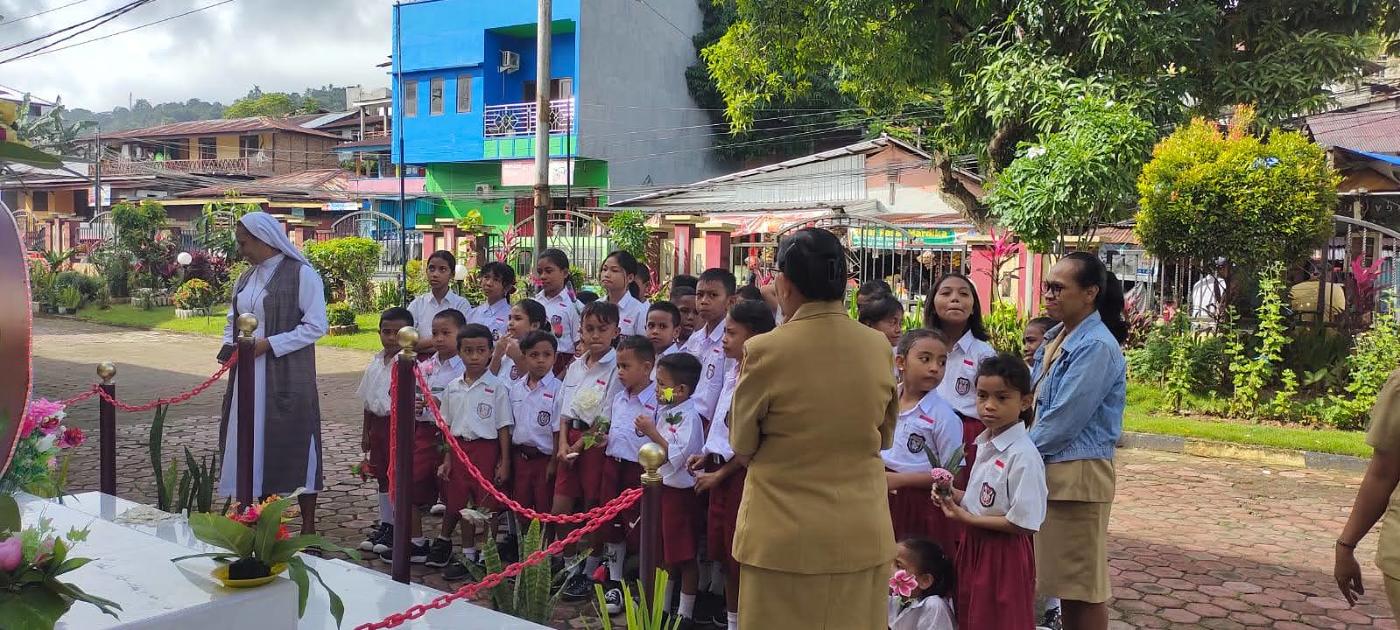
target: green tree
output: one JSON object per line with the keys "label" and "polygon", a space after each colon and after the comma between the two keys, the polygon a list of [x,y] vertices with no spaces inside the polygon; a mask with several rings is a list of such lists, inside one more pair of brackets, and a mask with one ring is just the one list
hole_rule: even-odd
{"label": "green tree", "polygon": [[748,128],[764,109],[810,93],[832,76],[838,89],[884,121],[892,133],[921,134],[933,148],[944,188],[974,220],[984,220],[972,194],[949,175],[952,154],[975,153],[983,173],[991,178],[1011,163],[1021,142],[1053,130],[1068,103],[1083,96],[1100,96],[1126,105],[1156,126],[1178,124],[1194,114],[1215,115],[1233,103],[1253,104],[1265,121],[1278,121],[1326,105],[1325,85],[1356,76],[1376,50],[1375,40],[1391,38],[1400,28],[1400,9],[1393,0],[1235,0],[1024,0],[997,2],[954,0],[735,0],[737,20],[702,54],[726,102],[728,118],[740,129]]}
{"label": "green tree", "polygon": [[361,237],[345,237],[330,240],[308,243],[304,248],[307,259],[323,278],[329,301],[349,301],[356,310],[364,312],[373,306],[373,288],[369,280],[375,270],[380,256],[380,246],[372,239]]}
{"label": "green tree", "polygon": [[1200,118],[1161,141],[1153,151],[1153,159],[1145,165],[1137,184],[1140,197],[1136,231],[1147,251],[1164,260],[1229,258],[1232,263],[1247,270],[1259,269],[1269,262],[1290,263],[1306,256],[1330,235],[1339,176],[1328,166],[1324,150],[1297,133],[1273,131],[1266,141],[1247,132],[1253,116],[1243,107],[1227,130]]}
{"label": "green tree", "polygon": [[626,210],[614,214],[608,221],[608,227],[611,233],[611,238],[617,249],[623,250],[632,254],[639,260],[646,260],[646,250],[649,238],[649,232],[645,225],[646,217],[640,210]]}
{"label": "green tree", "polygon": [[138,204],[127,201],[123,201],[113,206],[111,213],[113,225],[117,233],[116,238],[120,246],[131,254],[140,265],[148,280],[148,288],[158,289],[161,266],[166,260],[171,248],[160,240],[160,234],[167,226],[167,216],[164,206],[154,200],[143,200]]}
{"label": "green tree", "polygon": [[55,105],[40,115],[32,115],[31,108],[30,95],[26,93],[18,109],[19,113],[16,122],[19,139],[30,144],[31,148],[65,157],[79,157],[87,154],[92,143],[78,140],[88,131],[95,127],[95,123],[88,121],[71,122],[60,98],[56,100]]}
{"label": "green tree", "polygon": [[297,104],[290,95],[283,93],[267,93],[254,97],[250,96],[237,100],[224,111],[224,118],[241,118],[263,116],[278,118],[287,116],[297,111]]}

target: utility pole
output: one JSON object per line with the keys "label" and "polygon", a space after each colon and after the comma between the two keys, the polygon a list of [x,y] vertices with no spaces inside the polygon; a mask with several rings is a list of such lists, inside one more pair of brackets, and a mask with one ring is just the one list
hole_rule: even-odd
{"label": "utility pole", "polygon": [[547,247],[548,215],[551,203],[549,188],[550,87],[551,83],[550,59],[552,44],[552,11],[551,0],[538,0],[536,85],[535,152],[536,182],[534,186],[534,214],[533,259],[536,264]]}
{"label": "utility pole", "polygon": [[[393,21],[394,25],[394,49],[393,54],[394,82],[393,93],[397,98],[397,104],[392,106],[392,116],[389,121],[392,137],[396,138],[398,160],[396,165],[398,184],[399,253],[401,269],[399,284],[401,303],[406,307],[412,298],[408,294],[406,284],[409,257],[406,233],[410,226],[410,218],[406,207],[405,168],[406,162],[403,119],[404,101],[406,94],[403,89],[403,72],[401,14],[401,3],[396,1],[394,5]],[[413,219],[416,225],[416,213]]]}
{"label": "utility pole", "polygon": [[94,197],[93,212],[93,218],[101,213],[102,203],[101,163],[103,155],[103,149],[99,128],[94,137],[93,178],[93,193]]}

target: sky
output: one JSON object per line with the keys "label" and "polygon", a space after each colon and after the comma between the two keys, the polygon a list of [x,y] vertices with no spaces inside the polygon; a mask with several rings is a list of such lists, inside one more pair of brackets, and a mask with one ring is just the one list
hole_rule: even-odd
{"label": "sky", "polygon": [[[372,88],[388,86],[387,69],[374,66],[386,60],[391,46],[392,0],[233,0],[228,3],[159,24],[62,51],[0,64],[0,84],[47,99],[61,96],[66,107],[104,111],[128,105],[129,99],[145,99],[153,103],[199,99],[229,104],[257,84],[263,91],[301,91],[308,87],[356,85]],[[88,19],[125,4],[131,0],[0,0],[0,49]],[[60,46],[116,32],[217,3],[221,0],[155,0]],[[0,53],[1,62],[33,45]]]}

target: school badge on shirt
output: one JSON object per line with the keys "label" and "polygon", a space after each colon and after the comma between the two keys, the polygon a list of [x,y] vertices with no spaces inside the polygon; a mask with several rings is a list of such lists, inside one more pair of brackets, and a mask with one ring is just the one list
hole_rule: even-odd
{"label": "school badge on shirt", "polygon": [[491,417],[493,409],[492,405],[484,402],[477,405],[477,412],[480,418],[485,419]]}
{"label": "school badge on shirt", "polygon": [[919,453],[923,451],[925,447],[926,441],[922,435],[916,434],[911,434],[908,439],[906,446],[910,453]]}
{"label": "school badge on shirt", "polygon": [[984,482],[981,489],[979,497],[979,501],[982,507],[986,508],[990,508],[996,500],[996,491],[989,483]]}
{"label": "school badge on shirt", "polygon": [[958,395],[967,395],[971,390],[971,381],[965,377],[959,377],[956,381],[955,389]]}
{"label": "school badge on shirt", "polygon": [[540,411],[537,416],[537,424],[542,427],[546,427],[550,425],[551,420],[551,416],[550,412],[546,411]]}

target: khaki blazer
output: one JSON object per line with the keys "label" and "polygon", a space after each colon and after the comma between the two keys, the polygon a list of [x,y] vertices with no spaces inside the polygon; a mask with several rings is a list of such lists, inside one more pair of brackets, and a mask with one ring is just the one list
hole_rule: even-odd
{"label": "khaki blazer", "polygon": [[815,302],[804,305],[776,330],[748,340],[731,409],[731,443],[737,455],[751,456],[732,552],[738,563],[800,575],[848,573],[891,562],[895,552],[881,449],[890,447],[898,413],[898,399],[893,372],[893,356],[886,336],[849,318],[841,302]]}

